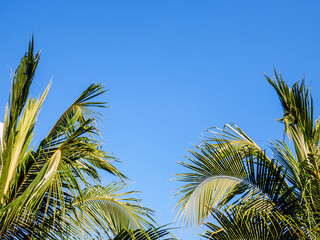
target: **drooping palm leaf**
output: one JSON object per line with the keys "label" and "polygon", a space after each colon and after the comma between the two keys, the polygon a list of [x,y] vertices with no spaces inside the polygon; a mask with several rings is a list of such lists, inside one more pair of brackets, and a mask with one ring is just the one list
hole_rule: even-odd
{"label": "drooping palm leaf", "polygon": [[292,240],[297,239],[297,235],[295,233],[288,231],[286,227],[280,224],[278,219],[274,218],[269,215],[267,211],[257,211],[253,208],[252,211],[247,212],[248,210],[242,207],[236,206],[235,207],[229,208],[222,212],[216,209],[212,209],[211,213],[217,224],[215,224],[212,222],[206,222],[205,224],[208,229],[202,235],[203,238],[210,240],[227,240],[232,239],[236,240],[245,239],[255,239],[274,240],[278,239],[285,240]]}
{"label": "drooping palm leaf", "polygon": [[106,171],[124,180],[125,176],[116,169],[110,162],[116,159],[104,151],[98,138],[100,134],[96,121],[100,114],[93,109],[104,106],[104,102],[95,101],[95,98],[106,92],[100,84],[92,84],[80,96],[62,115],[44,140],[42,140],[37,148],[32,141],[38,114],[41,106],[49,90],[50,84],[39,99],[29,98],[29,90],[39,58],[39,53],[34,56],[33,51],[33,41],[30,41],[29,50],[22,59],[18,68],[13,77],[9,101],[5,115],[0,160],[0,238],[7,239],[86,239],[92,236],[112,236],[124,229],[142,229],[152,226],[153,221],[150,217],[152,210],[142,207],[136,198],[124,196],[132,192],[116,192],[123,189],[125,185],[112,184],[105,187],[93,186],[92,183],[100,183],[99,169]]}
{"label": "drooping palm leaf", "polygon": [[[189,183],[178,189],[177,195],[183,195],[176,206],[179,207],[179,214],[184,217],[184,222],[188,225],[200,225],[208,216],[210,212],[210,207],[220,208],[229,201],[234,200],[236,196],[240,197],[237,201],[241,203],[250,201],[251,205],[257,207],[260,203],[260,208],[268,206],[286,212],[292,210],[297,203],[297,199],[293,193],[294,189],[289,187],[285,179],[285,172],[277,163],[265,158],[265,154],[258,154],[247,148],[241,150],[227,142],[221,142],[218,138],[213,145],[207,141],[203,141],[201,145],[197,147],[198,151],[190,151],[194,158],[189,158],[191,163],[181,162],[181,164],[193,172],[189,173],[177,174],[177,180]],[[287,205],[289,201],[293,205]]]}
{"label": "drooping palm leaf", "polygon": [[[204,222],[210,212],[220,225],[208,222],[207,226],[212,230],[204,235],[210,239],[303,239],[316,239],[320,237],[320,167],[320,153],[319,149],[320,131],[320,120],[313,120],[313,102],[310,89],[306,87],[304,81],[295,83],[291,89],[282,78],[281,74],[275,73],[275,80],[266,76],[268,81],[276,91],[284,111],[283,116],[279,121],[283,122],[285,126],[285,132],[293,143],[295,154],[291,153],[291,148],[283,141],[273,141],[271,147],[273,154],[269,156],[250,138],[238,127],[234,125],[226,125],[224,129],[212,128],[208,130],[209,135],[203,140],[200,146],[196,147],[196,151],[189,151],[193,157],[188,157],[189,162],[180,162],[191,172],[178,175],[177,180],[188,183],[177,190],[177,195],[182,196],[177,205],[180,216],[184,216],[184,221],[190,225],[194,223],[198,225]],[[257,233],[271,233],[274,235],[254,235]],[[238,230],[239,236],[235,235]],[[272,232],[270,226],[274,227]]]}

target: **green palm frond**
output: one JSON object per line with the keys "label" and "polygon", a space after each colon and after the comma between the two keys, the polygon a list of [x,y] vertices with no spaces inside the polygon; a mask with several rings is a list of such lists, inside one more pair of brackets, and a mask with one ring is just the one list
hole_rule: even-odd
{"label": "green palm frond", "polygon": [[[98,186],[89,187],[83,190],[81,196],[72,199],[69,203],[64,205],[56,215],[51,214],[51,216],[45,219],[43,225],[51,228],[45,228],[47,236],[53,236],[57,235],[57,231],[67,238],[78,239],[80,233],[83,239],[93,238],[111,238],[119,233],[124,229],[128,229],[133,231],[139,229],[143,231],[144,229],[153,228],[152,222],[153,224],[154,222],[151,217],[154,213],[151,209],[143,207],[138,199],[130,196],[138,193],[134,191],[128,192],[123,191],[127,184],[119,183],[112,183],[104,187]],[[41,229],[40,233],[44,234],[44,229]]]}
{"label": "green palm frond", "polygon": [[104,102],[89,101],[91,100],[107,91],[103,89],[102,84],[91,84],[80,96],[61,116],[55,124],[47,136],[47,139],[56,138],[58,137],[59,133],[67,129],[71,121],[71,126],[77,122],[81,123],[85,121],[90,118],[96,118],[102,115],[98,112],[93,110],[92,107],[106,107]]}
{"label": "green palm frond", "polygon": [[[189,173],[177,174],[177,180],[189,183],[176,190],[176,195],[183,195],[176,207],[179,207],[178,215],[183,216],[183,221],[188,225],[200,225],[208,216],[211,210],[206,206],[220,208],[232,200],[241,203],[246,202],[247,207],[260,205],[260,208],[270,207],[278,209],[285,212],[292,210],[297,202],[297,199],[294,194],[294,187],[290,188],[285,180],[285,173],[281,167],[276,163],[265,158],[265,154],[252,153],[251,149],[241,150],[226,142],[221,142],[218,138],[214,144],[208,143],[205,139],[198,148],[198,152],[190,151],[194,158],[188,158],[191,163],[181,162],[179,163],[193,172]],[[287,201],[292,202],[289,209],[287,209]],[[236,196],[241,196],[238,200],[234,200]]]}
{"label": "green palm frond", "polygon": [[46,96],[49,89],[49,85],[42,96],[39,100],[31,99],[27,100],[29,90],[39,58],[39,52],[34,57],[33,52],[33,39],[29,46],[29,51],[22,59],[18,68],[13,76],[9,102],[7,105],[4,120],[1,155],[0,168],[0,202],[3,203],[7,200],[4,199],[7,195],[8,190],[20,161],[25,162],[27,158],[26,156],[30,154],[29,146],[33,136],[34,126],[40,108]]}
{"label": "green palm frond", "polygon": [[36,99],[29,96],[29,90],[39,59],[40,54],[33,55],[33,39],[29,45],[29,50],[22,59],[18,68],[13,77],[9,100],[6,108],[0,156],[0,239],[85,239],[103,236],[112,237],[117,234],[123,229],[143,231],[148,228],[152,227],[154,222],[151,217],[154,211],[142,206],[139,200],[132,196],[134,192],[124,192],[125,183],[114,183],[103,187],[95,184],[100,184],[99,169],[111,173],[123,181],[126,177],[110,163],[116,159],[102,149],[99,139],[100,134],[96,121],[101,115],[94,108],[104,107],[106,103],[95,100],[105,91],[101,84],[91,84],[79,97],[61,116],[45,138],[40,142],[39,146],[34,146],[33,139],[37,117],[51,84],[49,84],[40,98]]}
{"label": "green palm frond", "polygon": [[122,192],[127,185],[120,183],[112,183],[104,187],[96,186],[83,190],[81,198],[77,198],[71,203],[73,207],[72,211],[75,215],[78,221],[88,226],[98,226],[99,224],[100,231],[104,232],[109,235],[113,235],[118,233],[123,229],[145,229],[151,227],[150,221],[153,222],[152,218],[153,212],[151,209],[143,207],[138,199],[129,196],[137,193],[136,191],[126,192]]}
{"label": "green palm frond", "polygon": [[11,134],[15,130],[18,123],[18,119],[24,107],[27,100],[29,94],[29,90],[34,76],[35,70],[39,62],[40,52],[38,52],[35,56],[33,52],[34,48],[33,37],[30,42],[28,51],[22,59],[21,58],[20,64],[13,76],[10,94],[4,123],[3,134],[4,144],[8,143]]}
{"label": "green palm frond", "polygon": [[313,128],[314,124],[313,119],[313,101],[310,89],[305,87],[305,82],[304,77],[300,85],[299,82],[294,84],[292,88],[289,88],[287,84],[283,79],[281,74],[278,74],[275,69],[275,79],[272,79],[265,75],[267,80],[273,87],[276,91],[281,102],[284,113],[283,117],[279,120],[285,123],[287,133],[290,137],[291,134],[289,126],[298,125],[304,133],[307,138],[313,138]]}
{"label": "green palm frond", "polygon": [[313,101],[310,89],[305,86],[304,80],[296,83],[290,89],[280,74],[275,71],[275,80],[266,76],[268,81],[276,91],[283,109],[283,116],[279,121],[284,123],[286,133],[293,144],[295,152],[294,154],[284,140],[271,142],[272,157],[268,156],[261,148],[236,125],[226,125],[223,129],[215,128],[208,129],[208,133],[195,151],[189,150],[191,157],[187,157],[189,162],[179,162],[191,172],[178,174],[176,179],[187,184],[178,189],[176,194],[181,196],[177,206],[179,210],[178,215],[183,216],[183,221],[189,225],[200,225],[208,218],[210,213],[218,223],[207,222],[206,226],[211,230],[203,235],[209,239],[317,239],[320,235],[320,167],[320,153],[319,149],[320,133],[320,120],[313,121]]}
{"label": "green palm frond", "polygon": [[[206,136],[206,141],[208,142],[218,149],[221,148],[221,144],[225,143],[229,145],[231,145],[238,150],[245,149],[250,149],[253,155],[254,154],[263,154],[264,152],[244,131],[235,124],[226,124],[222,129],[215,127],[209,128],[209,129],[205,131],[209,133],[210,134]],[[265,156],[266,160],[268,160],[268,156]]]}
{"label": "green palm frond", "polygon": [[271,217],[267,211],[257,211],[254,209],[248,212],[248,210],[241,207],[237,207],[235,206],[226,210],[222,212],[216,209],[212,209],[211,213],[217,224],[210,222],[206,222],[205,225],[208,229],[202,235],[203,238],[210,240],[227,240],[232,239],[236,240],[247,239],[255,239],[274,240],[278,239],[285,240],[292,240],[297,239],[297,235],[291,232],[287,231],[285,227],[281,225],[281,223],[278,218]]}
{"label": "green palm frond", "polygon": [[280,141],[276,140],[271,143],[271,149],[273,154],[273,158],[277,160],[286,170],[287,177],[289,182],[293,185],[302,187],[303,183],[301,178],[300,180],[301,172],[303,170],[297,161],[290,149],[288,145],[283,141]]}
{"label": "green palm frond", "polygon": [[167,240],[176,240],[176,238],[172,236],[168,237],[166,236],[171,235],[169,231],[170,229],[165,226],[160,226],[162,227],[155,228],[151,228],[147,230],[137,229],[138,230],[124,229],[111,240],[156,240],[160,239]]}
{"label": "green palm frond", "polygon": [[[115,168],[110,162],[116,160],[113,156],[103,151],[100,146],[100,142],[94,139],[93,136],[100,135],[99,129],[96,126],[95,118],[99,117],[99,113],[93,110],[92,107],[105,107],[105,102],[90,101],[105,92],[101,84],[91,84],[81,95],[62,115],[51,130],[46,138],[40,143],[39,149],[45,149],[47,151],[54,146],[58,145],[69,138],[69,136],[73,135],[75,131],[79,131],[84,128],[89,135],[85,140],[90,142],[86,148],[86,153],[90,153],[90,156],[80,158],[73,162],[74,166],[77,162],[79,168],[80,168],[94,179],[99,179],[98,175],[94,168],[90,167],[90,165],[104,170],[123,179],[127,178]],[[84,158],[87,161],[83,161]]]}

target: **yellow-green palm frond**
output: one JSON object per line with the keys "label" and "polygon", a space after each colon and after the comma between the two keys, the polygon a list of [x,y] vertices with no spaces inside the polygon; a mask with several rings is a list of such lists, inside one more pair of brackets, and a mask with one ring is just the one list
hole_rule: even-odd
{"label": "yellow-green palm frond", "polygon": [[79,97],[62,115],[46,136],[37,147],[32,141],[37,118],[41,106],[48,92],[50,84],[39,99],[31,98],[29,94],[29,90],[39,58],[39,54],[33,55],[33,41],[30,41],[29,50],[21,61],[19,66],[13,77],[9,101],[6,108],[0,158],[0,238],[9,239],[52,239],[81,238],[85,239],[101,230],[107,234],[115,234],[124,229],[142,229],[152,226],[153,221],[151,217],[153,211],[147,208],[142,207],[139,201],[133,197],[124,197],[134,192],[123,192],[124,184],[112,184],[105,187],[92,185],[100,182],[99,169],[109,172],[123,181],[126,177],[110,163],[116,159],[101,148],[100,135],[96,120],[100,115],[94,108],[104,107],[106,103],[95,100],[105,91],[101,84],[91,84]]}
{"label": "yellow-green palm frond", "polygon": [[[241,204],[246,203],[248,208],[252,206],[263,208],[276,208],[286,212],[292,209],[297,204],[297,200],[293,192],[295,188],[289,186],[285,178],[285,171],[277,163],[266,158],[264,153],[259,154],[253,150],[245,148],[240,149],[226,142],[221,142],[217,138],[215,143],[211,145],[212,137],[209,142],[204,140],[200,146],[194,151],[189,150],[193,157],[188,158],[190,162],[178,162],[192,172],[187,173],[177,174],[176,180],[188,183],[178,189],[176,195],[182,196],[176,207],[180,209],[178,213],[183,219],[184,223],[188,226],[198,226],[209,216],[210,208],[223,208],[225,204],[231,201],[235,201]],[[288,201],[293,202],[288,210],[287,205]]]}

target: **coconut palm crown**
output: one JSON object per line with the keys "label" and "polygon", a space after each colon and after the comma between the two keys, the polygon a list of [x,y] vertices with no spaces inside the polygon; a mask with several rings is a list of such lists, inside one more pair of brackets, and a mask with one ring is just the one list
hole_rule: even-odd
{"label": "coconut palm crown", "polygon": [[[320,239],[320,233],[320,154],[319,150],[320,130],[320,119],[314,120],[313,115],[313,101],[310,89],[306,87],[304,80],[295,83],[291,89],[275,70],[275,80],[266,76],[267,80],[275,90],[280,100],[284,114],[278,121],[284,124],[284,132],[288,140],[279,140],[271,141],[272,154],[269,154],[256,143],[242,130],[234,124],[226,125],[223,129],[213,128],[207,130],[207,135],[194,150],[189,150],[190,156],[187,162],[178,162],[190,171],[185,173],[177,174],[177,180],[184,182],[183,186],[178,189],[176,195],[180,196],[177,206],[180,217],[186,226],[198,226],[204,223],[208,229],[202,236],[207,239]],[[289,139],[293,147],[287,144]]]}
{"label": "coconut palm crown", "polygon": [[[61,116],[45,137],[37,146],[34,142],[34,136],[37,117],[50,88],[51,82],[39,98],[30,97],[29,92],[39,60],[40,52],[33,54],[34,44],[31,40],[28,51],[21,60],[20,64],[12,77],[12,83],[3,123],[3,132],[0,147],[0,239],[7,239],[110,239],[117,236],[124,231],[136,231],[145,232],[149,229],[153,229],[152,210],[142,206],[136,197],[135,191],[126,192],[124,180],[127,178],[110,163],[116,159],[102,149],[101,144],[98,139],[99,133],[96,121],[99,117],[99,113],[93,109],[105,107],[105,103],[95,100],[105,92],[102,84],[91,84]],[[111,183],[106,186],[101,186],[98,169],[105,171],[117,177],[121,181]],[[163,236],[166,229],[157,229]]]}

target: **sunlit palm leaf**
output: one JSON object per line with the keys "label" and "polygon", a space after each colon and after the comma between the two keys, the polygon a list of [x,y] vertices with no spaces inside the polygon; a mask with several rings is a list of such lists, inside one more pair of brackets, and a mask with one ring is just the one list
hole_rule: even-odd
{"label": "sunlit palm leaf", "polygon": [[19,66],[13,77],[9,103],[6,108],[0,158],[0,237],[4,239],[57,239],[80,238],[87,239],[92,236],[100,236],[99,230],[106,235],[112,236],[124,229],[142,229],[152,226],[153,221],[150,217],[152,210],[142,207],[137,199],[124,196],[133,192],[119,193],[126,185],[113,184],[106,187],[92,186],[93,183],[99,183],[100,179],[98,169],[104,170],[118,177],[122,180],[126,177],[116,169],[110,162],[116,159],[101,149],[101,142],[95,138],[100,136],[96,123],[99,113],[93,110],[93,107],[103,107],[105,103],[93,100],[104,92],[105,92],[100,84],[91,84],[58,120],[47,136],[36,149],[32,142],[37,116],[49,89],[50,84],[38,100],[29,97],[29,90],[39,58],[39,53],[34,57],[33,52],[33,41],[31,41],[28,52],[21,61]]}
{"label": "sunlit palm leaf", "polygon": [[[180,215],[184,215],[185,222],[200,224],[207,218],[210,211],[219,224],[207,223],[207,226],[212,230],[204,236],[214,239],[314,239],[320,238],[320,173],[319,169],[320,159],[319,143],[320,137],[320,121],[313,121],[313,102],[310,89],[305,87],[304,79],[301,83],[298,82],[290,89],[281,76],[275,72],[275,80],[265,76],[277,93],[284,111],[283,117],[279,120],[285,124],[285,132],[293,142],[295,154],[291,152],[290,147],[283,141],[273,141],[271,148],[273,152],[272,157],[267,156],[263,150],[236,125],[226,125],[224,129],[212,128],[208,130],[209,134],[196,150],[190,152],[193,157],[189,158],[190,163],[184,162],[180,163],[192,172],[179,174],[177,179],[189,183],[179,188],[177,194],[182,195],[177,205]],[[267,233],[270,235],[254,235],[257,233]]]}
{"label": "sunlit palm leaf", "polygon": [[212,217],[214,218],[218,225],[211,222],[206,222],[205,224],[208,229],[202,236],[206,239],[211,240],[227,240],[232,239],[236,240],[245,239],[255,239],[274,240],[278,239],[285,240],[292,240],[297,239],[297,235],[291,232],[287,231],[285,227],[280,224],[278,219],[274,218],[271,218],[267,211],[257,211],[253,209],[247,213],[248,210],[241,207],[234,207],[222,212],[216,209],[212,209]]}

